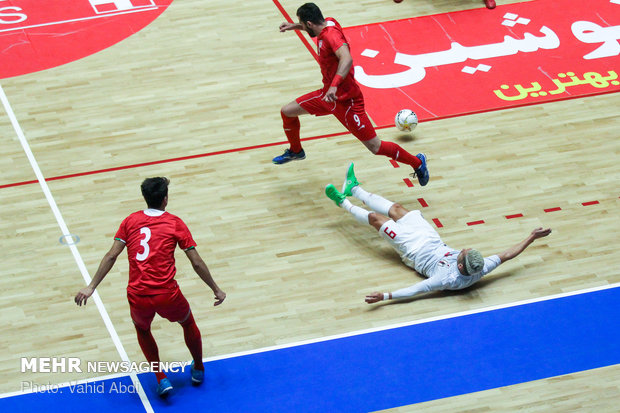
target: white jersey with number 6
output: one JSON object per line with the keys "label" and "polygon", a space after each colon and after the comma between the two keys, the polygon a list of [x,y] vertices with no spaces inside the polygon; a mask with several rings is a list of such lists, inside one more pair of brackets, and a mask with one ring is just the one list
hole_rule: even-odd
{"label": "white jersey with number 6", "polygon": [[457,267],[457,257],[460,251],[450,248],[442,242],[438,233],[422,216],[420,211],[415,210],[410,212],[397,221],[389,220],[381,226],[379,233],[399,254],[404,263],[428,279],[408,288],[396,291],[392,294],[394,298],[404,297],[434,290],[456,290],[465,288],[473,284],[498,266],[502,262],[496,254],[484,259],[484,266],[482,271],[468,276],[461,274]]}

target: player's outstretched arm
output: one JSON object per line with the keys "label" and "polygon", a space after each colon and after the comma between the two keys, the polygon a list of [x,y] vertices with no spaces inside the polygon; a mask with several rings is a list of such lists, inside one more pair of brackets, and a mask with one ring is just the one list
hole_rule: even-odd
{"label": "player's outstretched arm", "polygon": [[365,297],[365,302],[369,304],[385,300],[412,297],[423,293],[442,289],[442,282],[438,279],[430,278],[409,287],[400,289],[396,291],[387,293],[377,292],[373,292]]}
{"label": "player's outstretched arm", "polygon": [[80,306],[87,303],[87,299],[93,294],[96,288],[112,268],[118,256],[123,250],[126,244],[115,239],[113,245],[111,248],[104,256],[98,268],[98,269],[90,283],[87,287],[81,289],[75,297],[75,301],[78,306]]}
{"label": "player's outstretched arm", "polygon": [[502,263],[514,258],[520,254],[536,239],[548,236],[551,232],[551,228],[544,229],[541,227],[534,229],[524,240],[503,252],[498,255]]}
{"label": "player's outstretched arm", "polygon": [[190,249],[185,251],[186,254],[192,265],[194,270],[207,285],[211,288],[214,293],[216,302],[213,304],[216,306],[222,303],[226,297],[226,293],[221,290],[213,279],[207,266],[198,253],[194,247]]}
{"label": "player's outstretched arm", "polygon": [[301,30],[302,28],[301,24],[299,23],[283,22],[279,27],[280,32],[284,32],[290,30]]}
{"label": "player's outstretched arm", "polygon": [[[384,300],[384,293],[380,292],[374,292],[367,295],[366,294],[365,301],[366,303],[370,304],[378,302]],[[391,293],[385,293],[388,294],[388,299],[391,299]]]}

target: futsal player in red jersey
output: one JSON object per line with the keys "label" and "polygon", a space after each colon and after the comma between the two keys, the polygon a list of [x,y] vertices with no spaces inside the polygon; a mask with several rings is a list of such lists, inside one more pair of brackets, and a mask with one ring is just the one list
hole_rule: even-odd
{"label": "futsal player in red jersey", "polygon": [[323,88],[302,96],[282,107],[281,112],[284,131],[291,146],[283,154],[274,158],[273,163],[282,164],[295,160],[306,159],[300,140],[300,115],[309,114],[320,116],[332,114],[374,154],[383,155],[402,163],[410,165],[414,170],[421,186],[428,184],[429,175],[424,154],[412,155],[396,143],[380,140],[365,111],[362,92],[354,78],[353,62],[349,48],[349,44],[338,22],[332,18],[324,18],[319,8],[313,3],[306,3],[297,9],[298,23],[283,22],[279,28],[281,32],[292,30],[304,30],[312,37],[317,37],[319,62],[323,78]]}
{"label": "futsal player in red jersey", "polygon": [[[184,250],[192,265],[194,270],[215,294],[215,306],[221,304],[226,296],[213,279],[208,268],[196,250],[196,244],[188,228],[181,219],[165,211],[168,201],[168,178],[147,178],[141,185],[142,193],[149,209],[132,213],[121,224],[115,236],[112,247],[102,260],[97,271],[89,285],[79,291],[74,300],[80,306],[85,303],[112,268],[119,254],[127,247],[129,266],[129,279],[127,291],[131,317],[135,326],[139,344],[148,362],[160,362],[158,348],[150,329],[151,323],[156,313],[172,322],[179,322],[183,329],[185,341],[193,359],[191,371],[192,382],[198,384],[204,380],[204,368],[202,360],[202,342],[200,332],[191,312],[190,306],[174,278],[176,273],[174,253],[177,245]],[[173,389],[164,372],[155,372],[158,382],[157,392],[161,396],[165,396]]]}

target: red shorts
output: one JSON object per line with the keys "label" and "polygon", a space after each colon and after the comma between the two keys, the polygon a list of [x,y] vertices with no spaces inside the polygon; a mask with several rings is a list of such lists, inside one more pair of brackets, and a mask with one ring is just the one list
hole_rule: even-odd
{"label": "red shorts", "polygon": [[316,116],[333,115],[356,137],[362,141],[367,141],[376,137],[376,132],[365,111],[363,95],[361,95],[351,98],[334,102],[327,102],[322,100],[323,94],[323,90],[318,90],[299,97],[295,101],[304,109],[311,114]]}
{"label": "red shorts", "polygon": [[191,307],[179,288],[175,289],[161,294],[151,295],[139,295],[128,291],[127,295],[129,303],[131,317],[135,325],[144,330],[148,330],[156,313],[172,322],[180,322],[186,320]]}

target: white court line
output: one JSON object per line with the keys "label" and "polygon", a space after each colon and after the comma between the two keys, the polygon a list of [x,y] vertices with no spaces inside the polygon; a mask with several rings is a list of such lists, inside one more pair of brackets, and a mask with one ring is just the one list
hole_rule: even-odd
{"label": "white court line", "polygon": [[[60,228],[63,235],[67,237],[71,234],[60,212],[48,186],[28,143],[11,107],[7,97],[1,85],[0,86],[0,98],[9,117],[25,153],[38,180]],[[92,297],[121,358],[123,361],[130,362],[127,354],[103,304],[96,290]],[[91,278],[79,252],[75,244],[71,243],[69,247],[86,284],[91,283]],[[152,407],[137,377],[135,372],[130,374],[131,378],[144,407],[147,412],[153,412]]]}
{"label": "white court line", "polygon": [[488,307],[443,315],[411,321],[394,324],[334,335],[268,347],[206,358],[205,361],[213,361],[277,350],[305,345],[355,336],[394,329],[448,319],[461,317],[474,314],[489,312],[502,309],[562,298],[577,295],[620,287],[620,283],[613,284],[585,289],[576,291],[509,303]]}
{"label": "white court line", "polygon": [[23,30],[33,28],[49,26],[67,23],[75,22],[84,21],[126,14],[141,12],[155,10],[159,8],[159,6],[154,6],[156,7],[143,8],[120,12],[115,12],[86,17],[45,23],[37,24],[26,26],[22,26],[0,30],[0,33],[5,32]]}
{"label": "white court line", "polygon": [[[596,287],[548,296],[525,300],[515,302],[455,313],[395,324],[334,335],[294,342],[251,350],[204,358],[203,361],[209,362],[239,357],[317,343],[333,340],[361,335],[415,325],[422,324],[470,315],[494,311],[507,308],[516,307],[539,302],[549,301],[561,298],[605,290],[620,287],[620,283],[616,283],[608,285]],[[103,376],[80,380],[76,382],[63,383],[52,386],[67,387],[71,385],[102,380],[127,376],[129,373],[120,373],[115,375]],[[35,392],[35,390],[26,390],[0,394],[0,399]]]}

